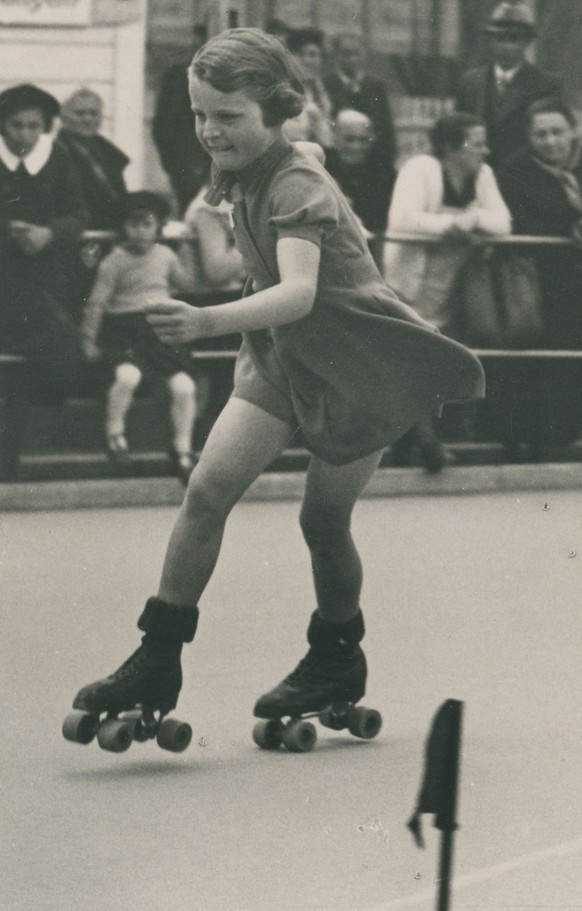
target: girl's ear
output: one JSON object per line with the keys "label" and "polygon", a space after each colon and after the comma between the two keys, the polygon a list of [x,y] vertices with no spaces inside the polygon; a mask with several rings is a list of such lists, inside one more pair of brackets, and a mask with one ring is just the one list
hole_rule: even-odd
{"label": "girl's ear", "polygon": [[304,100],[303,96],[288,83],[284,83],[274,87],[270,94],[261,104],[263,112],[263,119],[264,125],[268,127],[281,125],[288,119],[298,116],[302,112]]}

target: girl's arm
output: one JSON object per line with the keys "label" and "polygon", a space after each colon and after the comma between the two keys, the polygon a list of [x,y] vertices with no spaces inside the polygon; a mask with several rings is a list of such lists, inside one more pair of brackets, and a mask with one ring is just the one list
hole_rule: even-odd
{"label": "girl's arm", "polygon": [[311,241],[292,237],[282,237],[277,244],[277,260],[280,279],[278,284],[237,301],[204,308],[197,308],[180,301],[170,301],[152,302],[146,306],[146,317],[162,341],[171,344],[191,342],[200,337],[212,337],[245,331],[253,331],[293,322],[307,316],[312,308],[316,294],[320,257],[320,248]]}
{"label": "girl's arm", "polygon": [[[170,289],[170,293],[182,293],[188,291],[188,280],[186,272],[178,255],[172,251],[168,251],[172,253],[169,261],[168,278]],[[190,244],[184,244],[184,248],[190,248]]]}
{"label": "girl's arm", "polygon": [[97,342],[103,315],[109,305],[114,289],[114,277],[110,262],[106,259],[100,264],[95,282],[84,312],[80,328],[81,346],[86,357],[92,361],[101,355]]}

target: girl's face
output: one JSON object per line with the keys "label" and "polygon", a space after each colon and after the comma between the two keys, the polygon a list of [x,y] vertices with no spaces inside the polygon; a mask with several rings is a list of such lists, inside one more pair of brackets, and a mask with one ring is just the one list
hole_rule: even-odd
{"label": "girl's face", "polygon": [[24,157],[30,153],[36,146],[40,137],[45,130],[45,120],[41,111],[34,109],[18,111],[5,119],[3,131],[3,137],[8,148],[15,156]]}
{"label": "girl's face", "polygon": [[125,221],[123,227],[123,231],[127,247],[133,252],[138,254],[147,252],[156,242],[158,238],[160,227],[157,219],[154,213],[144,212],[129,216]]}
{"label": "girl's face", "polygon": [[534,115],[529,132],[529,139],[532,150],[537,157],[548,164],[557,167],[566,167],[570,161],[575,133],[573,128],[565,116],[560,112],[545,112]]}
{"label": "girl's face", "polygon": [[270,127],[264,126],[262,110],[258,103],[241,90],[229,93],[223,93],[214,88],[206,81],[191,77],[189,85],[192,108],[196,118],[196,134],[202,145],[209,154],[217,167],[222,170],[235,171],[241,170],[265,152],[281,134],[281,126]]}

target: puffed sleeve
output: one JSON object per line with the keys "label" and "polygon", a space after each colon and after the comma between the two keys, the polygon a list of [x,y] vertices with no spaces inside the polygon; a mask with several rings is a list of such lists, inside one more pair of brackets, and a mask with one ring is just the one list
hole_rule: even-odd
{"label": "puffed sleeve", "polygon": [[272,187],[270,224],[275,226],[279,238],[290,237],[308,240],[320,247],[324,237],[330,234],[337,226],[339,218],[339,204],[336,191],[329,177],[310,168],[298,166],[279,174]]}

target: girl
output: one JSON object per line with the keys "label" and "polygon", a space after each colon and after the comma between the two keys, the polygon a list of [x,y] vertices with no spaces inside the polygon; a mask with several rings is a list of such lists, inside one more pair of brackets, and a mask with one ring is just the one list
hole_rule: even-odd
{"label": "girl", "polygon": [[197,603],[215,567],[227,515],[250,484],[287,445],[299,428],[312,454],[300,523],[311,554],[317,606],[308,627],[309,653],[283,682],[257,701],[255,715],[266,718],[320,709],[334,702],[357,701],[365,690],[366,662],[360,645],[365,629],[359,602],[362,568],[349,529],[354,503],[378,464],[382,448],[423,416],[438,413],[443,401],[481,394],[483,374],[477,361],[463,347],[440,337],[384,285],[346,201],[315,157],[294,148],[282,137],[283,122],[301,111],[302,88],[293,60],[280,42],[255,29],[233,29],[214,38],[195,55],[188,77],[198,137],[212,157],[217,174],[209,197],[216,202],[227,192],[234,201],[235,233],[251,280],[244,299],[199,310],[178,301],[161,301],[148,308],[148,319],[163,341],[172,343],[242,331],[245,337],[237,361],[233,394],[214,426],[194,473],[170,540],[158,595],[148,600],[137,626],[146,633],[139,648],[113,675],[81,689],[73,706],[95,713],[125,709],[140,703],[167,713],[176,703],[181,683],[180,655],[182,643],[193,640],[198,618]]}
{"label": "girl", "polygon": [[106,450],[114,463],[127,465],[130,459],[125,432],[126,417],[143,375],[163,377],[167,384],[170,397],[173,434],[171,457],[175,473],[186,485],[194,463],[191,448],[195,412],[194,383],[189,373],[191,363],[188,351],[175,344],[168,346],[159,340],[146,321],[142,311],[148,298],[169,293],[173,289],[183,288],[183,273],[177,257],[169,248],[158,243],[168,208],[164,199],[147,191],[127,194],[118,209],[122,241],[100,264],[95,284],[88,303],[81,331],[82,343],[85,355],[91,361],[102,356],[97,341],[104,316],[101,338],[106,360],[113,370],[113,381],[107,393],[105,425]]}

